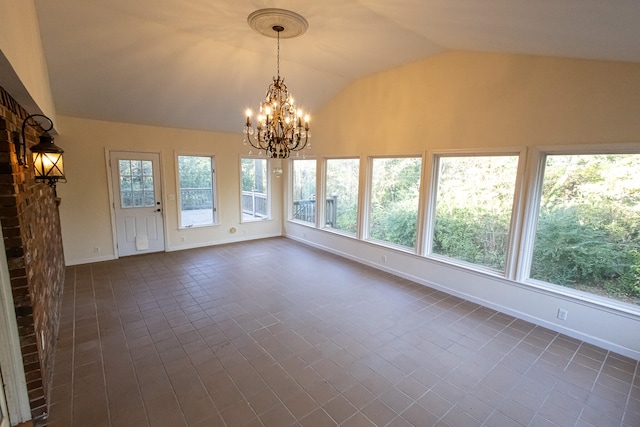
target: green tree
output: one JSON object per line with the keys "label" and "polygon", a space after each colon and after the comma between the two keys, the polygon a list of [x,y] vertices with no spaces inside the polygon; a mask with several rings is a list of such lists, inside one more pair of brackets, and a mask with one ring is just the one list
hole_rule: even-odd
{"label": "green tree", "polygon": [[435,253],[504,271],[508,246],[509,231],[518,161],[518,156],[474,156],[472,157],[443,157],[439,159],[439,168],[435,223],[432,250]]}
{"label": "green tree", "polygon": [[376,239],[407,247],[415,247],[420,182],[421,158],[386,158],[386,159],[373,159],[370,229],[370,236]]}
{"label": "green tree", "polygon": [[212,161],[211,157],[185,156],[179,156],[178,158],[179,176],[180,188],[210,188],[212,184]]}
{"label": "green tree", "polygon": [[178,156],[178,162],[181,210],[200,209],[211,209],[213,206],[213,166],[211,157],[197,156]]}
{"label": "green tree", "polygon": [[359,176],[359,159],[328,159],[327,164],[326,189],[327,198],[331,199],[335,201],[335,224],[333,224],[333,228],[351,233],[355,233],[357,228],[357,214],[358,198]]}
{"label": "green tree", "polygon": [[640,226],[638,221],[640,210],[640,182],[637,177],[637,172],[640,168],[640,155],[554,155],[547,158],[539,218],[531,272],[533,278],[557,284],[625,300],[640,301],[640,258],[637,253],[640,248]]}

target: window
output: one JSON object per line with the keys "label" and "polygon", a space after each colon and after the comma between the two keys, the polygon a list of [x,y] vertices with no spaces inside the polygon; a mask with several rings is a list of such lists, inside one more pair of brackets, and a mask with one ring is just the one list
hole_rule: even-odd
{"label": "window", "polygon": [[152,161],[148,160],[126,160],[120,159],[119,162],[121,208],[125,209],[130,208],[151,207],[155,207],[156,203],[154,192],[154,183]]}
{"label": "window", "polygon": [[325,227],[337,230],[350,234],[355,235],[357,230],[358,196],[359,180],[359,159],[328,159],[326,162],[326,196],[325,219]]}
{"label": "window", "polygon": [[243,158],[241,161],[241,188],[242,222],[250,221],[261,220],[270,218],[267,161],[266,159],[250,158]]}
{"label": "window", "polygon": [[215,224],[217,219],[214,186],[214,175],[213,158],[208,156],[178,156],[179,197],[180,213],[180,227],[206,226]]}
{"label": "window", "polygon": [[640,205],[640,154],[616,154],[612,155],[546,155],[545,165],[530,275],[534,279],[640,305]]}
{"label": "window", "polygon": [[510,226],[518,164],[518,156],[489,156],[449,157],[439,157],[436,164],[438,168],[435,213],[431,252],[498,270],[504,272],[507,257]]}
{"label": "window", "polygon": [[421,169],[421,158],[373,158],[372,162],[370,204],[368,237],[374,239],[410,248],[415,248],[416,242],[416,232],[419,202],[420,179]]}
{"label": "window", "polygon": [[304,159],[306,160],[292,160],[293,170],[293,181],[292,198],[293,202],[292,209],[292,219],[315,224],[316,216],[316,160]]}

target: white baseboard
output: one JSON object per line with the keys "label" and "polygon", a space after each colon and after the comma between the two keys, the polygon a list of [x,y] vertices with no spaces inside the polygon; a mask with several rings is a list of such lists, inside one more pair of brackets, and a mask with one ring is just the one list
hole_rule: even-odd
{"label": "white baseboard", "polygon": [[105,255],[97,257],[86,258],[78,259],[65,260],[65,265],[68,266],[80,265],[85,264],[109,261],[116,259],[115,255],[111,254],[109,255]]}
{"label": "white baseboard", "polygon": [[281,234],[277,233],[276,234],[268,233],[269,234],[252,235],[213,241],[214,242],[205,242],[173,246],[169,246],[166,250],[166,252],[170,252],[184,250],[215,246],[226,244],[235,243],[246,241],[256,240],[277,237],[281,237]]}

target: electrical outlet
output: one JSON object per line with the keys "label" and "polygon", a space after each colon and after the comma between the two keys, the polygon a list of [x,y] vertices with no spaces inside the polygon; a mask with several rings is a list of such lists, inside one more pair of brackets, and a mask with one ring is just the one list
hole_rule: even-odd
{"label": "electrical outlet", "polygon": [[557,316],[558,319],[564,321],[566,321],[568,316],[568,311],[564,309],[558,309]]}
{"label": "electrical outlet", "polygon": [[185,236],[181,236],[180,239],[180,240],[182,243],[186,242],[186,238]]}
{"label": "electrical outlet", "polygon": [[383,263],[386,263],[387,261],[387,255],[385,255],[383,254],[381,258]]}
{"label": "electrical outlet", "polygon": [[99,246],[94,246],[93,250],[95,254],[100,253],[101,251],[101,250]]}

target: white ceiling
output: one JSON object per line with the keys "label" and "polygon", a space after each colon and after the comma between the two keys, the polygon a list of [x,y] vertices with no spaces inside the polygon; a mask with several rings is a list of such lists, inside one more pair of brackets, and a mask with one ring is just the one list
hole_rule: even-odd
{"label": "white ceiling", "polygon": [[281,73],[298,104],[312,113],[355,79],[451,49],[543,55],[640,62],[640,0],[233,0],[35,0],[54,99],[59,114],[103,120],[216,131],[241,132],[245,108],[256,107],[276,71],[276,40],[258,34],[247,25],[246,18],[254,10],[270,7],[289,9],[302,15],[309,21],[309,29],[300,38],[281,40]]}

